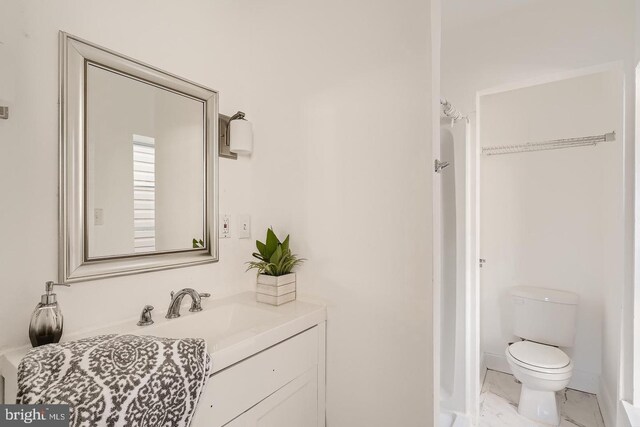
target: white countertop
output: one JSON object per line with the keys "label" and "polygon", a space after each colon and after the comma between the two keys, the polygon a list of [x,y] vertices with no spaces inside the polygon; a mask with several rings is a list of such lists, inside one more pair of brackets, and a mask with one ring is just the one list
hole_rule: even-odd
{"label": "white countertop", "polygon": [[[326,320],[326,307],[322,304],[299,299],[277,307],[255,302],[255,292],[245,292],[224,298],[211,300],[202,299],[203,311],[194,313],[188,311],[188,303],[181,308],[181,317],[176,319],[164,319],[165,310],[153,310],[155,324],[148,326],[137,326],[137,318],[102,328],[77,332],[63,336],[61,343],[91,336],[116,333],[122,334],[150,335],[174,338],[204,338],[207,342],[209,351],[212,357],[215,373],[246,358],[316,325]],[[21,360],[32,347],[26,346],[8,350],[0,356],[0,374],[5,378],[5,402],[12,402],[15,396],[17,384],[17,369]]]}

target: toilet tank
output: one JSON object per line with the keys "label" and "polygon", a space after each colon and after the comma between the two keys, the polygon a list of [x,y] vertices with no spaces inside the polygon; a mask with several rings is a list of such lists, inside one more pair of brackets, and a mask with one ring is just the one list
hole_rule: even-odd
{"label": "toilet tank", "polygon": [[576,330],[576,319],[578,299],[578,295],[571,292],[543,288],[519,286],[511,289],[510,294],[513,310],[513,333],[517,336],[531,341],[563,347],[573,347]]}

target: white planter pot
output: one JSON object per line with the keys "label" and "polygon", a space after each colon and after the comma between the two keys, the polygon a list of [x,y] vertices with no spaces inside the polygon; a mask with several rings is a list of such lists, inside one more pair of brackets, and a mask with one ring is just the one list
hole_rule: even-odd
{"label": "white planter pot", "polygon": [[265,303],[277,306],[296,299],[296,276],[294,272],[283,276],[272,276],[260,274],[257,279],[256,299],[259,302]]}

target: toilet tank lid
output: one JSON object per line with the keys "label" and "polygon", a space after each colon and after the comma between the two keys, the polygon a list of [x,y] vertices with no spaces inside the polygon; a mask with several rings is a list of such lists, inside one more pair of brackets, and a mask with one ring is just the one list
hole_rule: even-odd
{"label": "toilet tank lid", "polygon": [[577,305],[578,303],[579,296],[572,292],[544,288],[524,286],[511,287],[510,295],[527,299],[531,299],[540,301],[571,305]]}

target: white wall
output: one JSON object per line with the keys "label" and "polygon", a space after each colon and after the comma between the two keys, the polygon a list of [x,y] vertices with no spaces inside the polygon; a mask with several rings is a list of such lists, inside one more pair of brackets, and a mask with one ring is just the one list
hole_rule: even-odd
{"label": "white wall", "polygon": [[[327,385],[328,425],[347,426],[427,425],[432,410],[431,381],[431,182],[429,20],[428,1],[405,1],[401,8],[395,1],[305,2],[284,0],[254,5],[252,30],[254,42],[251,53],[262,69],[252,90],[256,102],[250,106],[255,127],[263,132],[255,141],[255,157],[260,160],[254,169],[255,196],[269,222],[259,223],[292,233],[294,249],[309,259],[298,275],[299,290],[321,296],[328,304],[328,326]],[[277,203],[269,203],[281,182],[288,181]],[[296,16],[283,21],[281,16]]]}
{"label": "white wall", "polygon": [[[634,106],[635,3],[630,0],[601,1],[597,0],[571,0],[560,2],[544,1],[526,1],[508,4],[499,0],[483,3],[492,13],[475,14],[473,0],[452,0],[445,3],[443,14],[442,93],[459,108],[475,117],[475,96],[478,91],[514,83],[520,83],[546,76],[550,77],[575,70],[615,61],[622,61],[625,72],[625,225],[624,260],[624,284],[619,284],[609,296],[623,302],[631,297],[633,286],[633,212],[634,130],[633,126]],[[630,363],[618,364],[622,368],[617,377],[618,385],[603,409],[610,413],[609,424],[621,408],[617,403],[618,388],[622,388],[619,397],[630,397],[631,389],[623,380],[632,376]],[[625,329],[622,351],[629,356],[631,315],[627,312],[625,323],[609,322],[609,333],[619,336],[621,329]],[[614,353],[611,359],[621,359],[620,348],[611,348]],[[630,309],[629,305],[616,307],[621,311]]]}
{"label": "white wall", "polygon": [[[521,285],[567,290],[580,295],[575,346],[567,350],[574,362],[574,373],[570,387],[598,393],[601,367],[615,366],[603,348],[619,346],[616,334],[602,334],[611,327],[603,321],[616,318],[607,296],[622,280],[623,260],[616,256],[615,244],[621,242],[622,210],[622,144],[619,137],[617,142],[590,147],[496,156],[481,156],[481,213],[480,232],[481,252],[487,263],[482,270],[482,346],[489,357],[504,359],[505,346],[517,339],[512,333],[512,307],[507,293],[510,287]],[[595,135],[613,131],[622,135],[622,73],[606,72],[480,97],[480,142],[483,147]],[[605,372],[606,388],[615,390],[616,372]]]}
{"label": "white wall", "polygon": [[[165,1],[18,1],[0,0],[0,99],[11,107],[11,120],[0,122],[0,192],[4,209],[0,210],[0,228],[4,243],[0,248],[0,325],[19,325],[0,329],[0,349],[27,343],[27,322],[45,281],[57,276],[57,31],[61,29],[221,91],[221,113],[244,110],[255,127],[255,151],[250,160],[220,161],[220,212],[253,214],[253,237],[262,237],[267,226],[273,225],[278,233],[291,233],[293,249],[310,260],[299,271],[299,291],[322,296],[328,303],[327,422],[333,426],[424,425],[432,416],[431,187],[429,1],[405,0],[400,6],[394,0],[306,2],[290,0],[192,1],[180,3]],[[219,295],[253,288],[254,276],[243,272],[254,242],[234,239],[220,241],[221,261],[217,264],[83,283],[58,292],[68,332],[137,315],[144,304],[166,307],[170,290],[190,286]]]}
{"label": "white wall", "polygon": [[[478,14],[474,20],[464,16],[473,11],[474,0],[451,0],[443,10],[442,67],[442,94],[462,111],[475,112],[475,97],[477,91],[512,83],[521,83],[547,75],[551,75],[615,61],[625,61],[626,71],[631,72],[633,68],[634,44],[634,21],[635,9],[633,0],[567,0],[559,3],[548,0],[530,0],[496,8],[492,14]],[[489,0],[483,7],[504,3],[499,0]],[[632,99],[627,99],[628,104],[632,106]]]}
{"label": "white wall", "polygon": [[[88,257],[94,257],[129,254],[134,253],[134,217],[132,134],[151,136],[155,134],[155,118],[153,112],[153,91],[157,89],[97,67],[89,66],[87,70],[87,89],[90,94],[87,101],[87,139],[92,142],[87,145],[87,210]],[[94,218],[95,209],[103,210],[103,223],[96,225]],[[127,95],[138,101],[122,103]],[[117,166],[118,173],[113,173]]]}
{"label": "white wall", "polygon": [[192,239],[203,239],[205,231],[203,218],[204,168],[202,144],[204,138],[202,114],[203,104],[181,96],[182,100],[175,102],[175,95],[165,91],[157,91],[156,96],[156,104],[155,157],[156,161],[155,170],[156,187],[155,192],[155,205],[156,249],[164,250],[192,248]]}
{"label": "white wall", "polygon": [[[624,347],[623,360],[623,399],[640,407],[640,337],[640,315],[633,315],[640,312],[640,283],[637,272],[640,267],[640,217],[636,215],[634,223],[635,227],[633,235],[634,239],[634,257],[632,261],[634,274],[633,280],[626,283],[623,312],[624,319],[623,338]],[[636,65],[634,102],[635,109],[635,128],[636,146],[640,123],[639,112],[637,106],[640,99],[640,89],[637,83],[640,79],[638,68],[640,61],[640,7],[636,7],[635,22],[635,50],[634,65]],[[640,176],[636,173],[634,177],[633,185],[635,198],[632,212],[638,212],[640,208],[640,198],[638,194],[640,187]],[[640,153],[637,149],[633,161],[636,171],[640,162]],[[628,423],[623,426],[628,427]]]}

